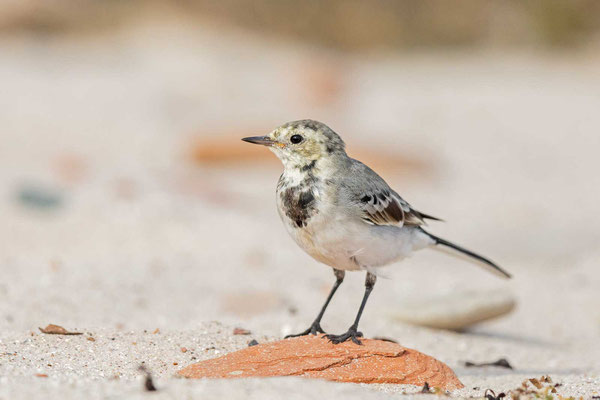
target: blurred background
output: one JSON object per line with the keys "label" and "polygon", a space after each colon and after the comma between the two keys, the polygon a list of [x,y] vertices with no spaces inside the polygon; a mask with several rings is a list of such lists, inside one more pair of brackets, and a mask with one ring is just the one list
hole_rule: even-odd
{"label": "blurred background", "polygon": [[[426,334],[428,328],[407,326],[430,306],[429,326],[439,304],[457,304],[451,318],[478,321],[497,314],[505,317],[472,327],[470,322],[459,327],[481,343],[473,349],[483,357],[495,352],[511,353],[523,365],[531,365],[530,353],[514,350],[535,347],[538,365],[591,369],[580,357],[598,357],[588,350],[600,334],[600,217],[598,212],[600,128],[600,2],[590,0],[498,1],[280,1],[3,0],[0,5],[0,322],[3,332],[28,331],[51,322],[71,327],[103,327],[109,329],[193,329],[201,321],[218,320],[275,336],[305,329],[313,319],[333,281],[333,274],[301,251],[286,234],[275,209],[274,187],[282,168],[272,153],[240,142],[241,137],[264,134],[287,121],[308,118],[324,121],[345,139],[349,154],[371,165],[413,206],[448,222],[431,224],[430,230],[493,258],[516,277],[507,283],[467,263],[428,250],[390,268],[379,281],[361,324],[366,335],[400,337],[403,344],[444,356],[448,344],[464,350],[468,343],[454,333]],[[350,274],[326,315],[323,326],[333,332],[345,330],[353,319],[362,295],[363,274]],[[553,351],[557,345],[580,351],[574,360]]]}

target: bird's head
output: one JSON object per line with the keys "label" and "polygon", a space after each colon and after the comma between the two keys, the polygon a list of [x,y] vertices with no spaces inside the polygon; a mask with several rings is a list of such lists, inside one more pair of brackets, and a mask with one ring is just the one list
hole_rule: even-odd
{"label": "bird's head", "polygon": [[302,168],[313,165],[321,160],[330,158],[340,154],[345,155],[345,145],[342,139],[332,130],[326,125],[320,122],[312,120],[301,120],[286,123],[280,126],[265,136],[248,137],[241,139],[247,142],[266,146],[277,155],[286,168],[291,167]]}

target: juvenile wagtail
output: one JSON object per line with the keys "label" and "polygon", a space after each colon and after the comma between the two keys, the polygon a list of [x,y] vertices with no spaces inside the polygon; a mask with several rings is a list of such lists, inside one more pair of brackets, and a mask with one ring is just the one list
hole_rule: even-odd
{"label": "juvenile wagtail", "polygon": [[345,333],[338,335],[329,334],[325,336],[335,344],[350,340],[360,345],[362,333],[358,331],[359,320],[376,280],[377,268],[407,258],[413,251],[428,247],[441,246],[468,257],[500,276],[510,278],[509,274],[493,262],[486,258],[425,231],[423,227],[425,219],[435,220],[439,219],[416,210],[390,187],[382,178],[367,166],[347,155],[344,142],[334,131],[324,124],[313,120],[300,120],[284,124],[265,136],[249,137],[242,139],[247,142],[267,146],[283,162],[284,170],[277,185],[276,198],[279,214],[288,232],[300,247],[316,260],[333,268],[336,281],[316,319],[307,330],[294,336],[322,333],[321,320],[328,305],[344,278],[346,271],[366,270],[365,293],[354,322]]}

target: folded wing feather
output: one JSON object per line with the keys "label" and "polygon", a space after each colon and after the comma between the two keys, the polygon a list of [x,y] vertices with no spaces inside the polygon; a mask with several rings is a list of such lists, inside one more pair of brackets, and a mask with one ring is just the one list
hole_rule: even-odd
{"label": "folded wing feather", "polygon": [[385,189],[384,191],[367,193],[360,198],[360,202],[363,213],[362,219],[366,222],[373,225],[412,226],[424,225],[423,217],[419,212],[411,208],[409,204],[394,192]]}

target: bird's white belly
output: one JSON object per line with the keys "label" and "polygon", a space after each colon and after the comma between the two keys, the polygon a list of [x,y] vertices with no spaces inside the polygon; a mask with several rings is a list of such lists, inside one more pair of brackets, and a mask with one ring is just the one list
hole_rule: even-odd
{"label": "bird's white belly", "polygon": [[341,214],[332,217],[331,212],[314,216],[306,227],[299,228],[290,223],[285,224],[288,231],[299,246],[315,259],[336,269],[349,270],[356,270],[383,266],[402,259],[408,256],[414,251],[432,244],[432,240],[420,231],[412,227],[379,226],[367,224],[361,220]]}

